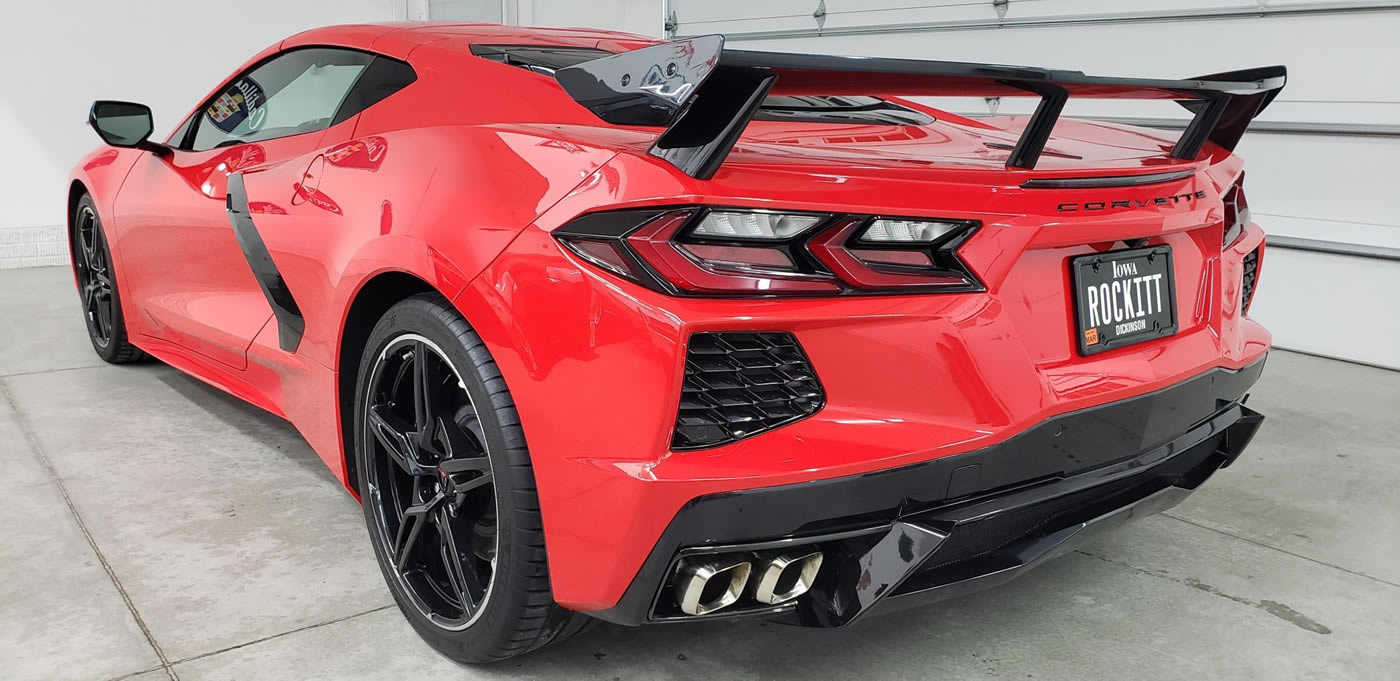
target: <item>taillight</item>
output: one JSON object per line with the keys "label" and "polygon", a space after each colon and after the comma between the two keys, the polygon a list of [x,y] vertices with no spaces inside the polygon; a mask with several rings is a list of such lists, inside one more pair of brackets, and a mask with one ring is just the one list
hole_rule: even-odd
{"label": "taillight", "polygon": [[925,290],[966,290],[972,278],[954,254],[957,245],[971,233],[973,224],[961,222],[847,218],[844,222],[816,237],[811,245],[811,252],[831,271],[855,288],[868,291],[920,289]]}
{"label": "taillight", "polygon": [[825,295],[929,291],[979,291],[982,287],[954,251],[978,226],[974,221],[902,219],[861,215],[805,213],[695,207],[616,211],[583,215],[553,232],[574,253],[595,265],[659,291],[674,295]]}
{"label": "taillight", "polygon": [[1223,195],[1224,205],[1224,224],[1225,228],[1222,247],[1229,247],[1243,232],[1251,218],[1250,213],[1243,189],[1244,176],[1242,173],[1240,177]]}

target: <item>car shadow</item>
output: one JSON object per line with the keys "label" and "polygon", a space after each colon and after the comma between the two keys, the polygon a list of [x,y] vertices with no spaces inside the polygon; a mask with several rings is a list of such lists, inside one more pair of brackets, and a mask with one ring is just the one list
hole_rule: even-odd
{"label": "car shadow", "polygon": [[233,396],[200,380],[166,366],[167,371],[158,372],[159,380],[212,417],[234,428],[237,432],[267,449],[278,451],[289,461],[338,486],[339,481],[291,423],[273,414]]}

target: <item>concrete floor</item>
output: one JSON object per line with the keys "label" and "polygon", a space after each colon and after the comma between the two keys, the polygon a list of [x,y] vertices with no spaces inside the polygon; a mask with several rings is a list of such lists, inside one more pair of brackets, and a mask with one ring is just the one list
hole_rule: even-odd
{"label": "concrete floor", "polygon": [[1165,679],[1400,679],[1400,373],[1277,351],[1249,403],[1270,418],[1244,458],[1171,514],[1150,518],[1085,551],[1068,555],[1006,587],[920,610],[876,618],[841,633],[748,623],[630,629],[607,626],[523,660],[481,669],[459,668],[422,645],[394,608],[372,559],[357,507],[290,426],[159,364],[111,368],[95,358],[85,337],[66,269],[0,270],[0,468],[7,491],[0,504],[0,676],[6,679],[191,679],[597,678],[602,679],[852,678]]}

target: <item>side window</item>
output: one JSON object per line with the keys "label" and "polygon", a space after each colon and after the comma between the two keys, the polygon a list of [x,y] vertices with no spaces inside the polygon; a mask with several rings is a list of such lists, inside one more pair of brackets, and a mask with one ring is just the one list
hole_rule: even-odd
{"label": "side window", "polygon": [[189,139],[189,133],[191,128],[199,118],[198,112],[187,117],[184,121],[170,137],[168,143],[178,149],[187,149],[186,145]]}
{"label": "side window", "polygon": [[375,57],[359,51],[330,48],[303,48],[284,53],[236,77],[197,114],[198,119],[190,150],[196,151],[317,131],[329,127],[347,94]]}
{"label": "side window", "polygon": [[380,55],[376,56],[344,101],[332,124],[338,124],[358,114],[416,81],[416,73],[410,65],[392,58]]}

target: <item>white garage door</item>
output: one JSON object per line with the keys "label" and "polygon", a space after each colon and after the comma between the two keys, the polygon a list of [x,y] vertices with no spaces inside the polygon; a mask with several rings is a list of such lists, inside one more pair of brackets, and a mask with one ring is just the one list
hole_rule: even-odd
{"label": "white garage door", "polygon": [[[1247,191],[1252,209],[1272,240],[1252,315],[1272,329],[1278,346],[1400,369],[1400,216],[1395,207],[1400,179],[1400,2],[1303,2],[1284,0],[1161,0],[1131,4],[1114,0],[764,0],[669,0],[668,25],[676,36],[725,33],[731,46],[750,49],[1028,64],[1108,75],[1179,78],[1269,64],[1288,65],[1290,84],[1256,123],[1238,150],[1247,160]],[[1185,124],[1184,111],[1170,102],[1071,101],[1066,113],[1168,127]],[[962,114],[1030,112],[1034,101],[961,99],[931,102]]]}

